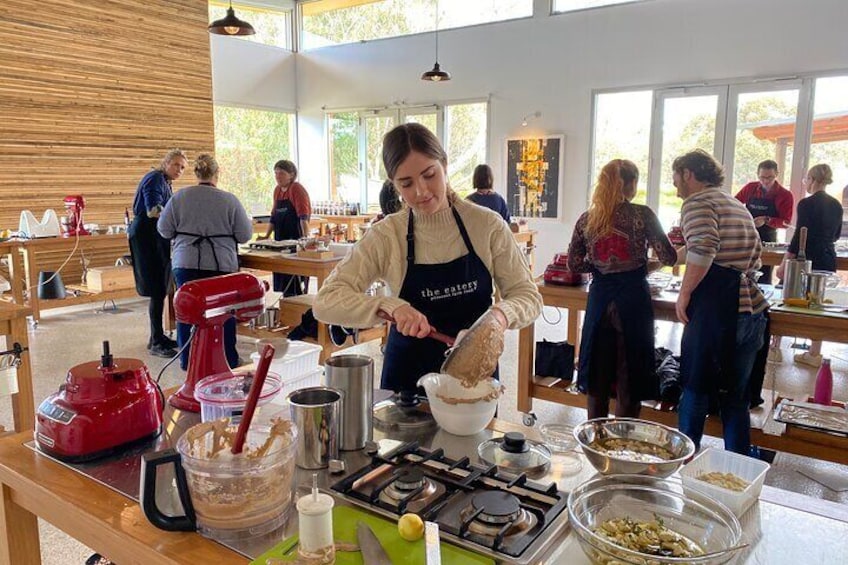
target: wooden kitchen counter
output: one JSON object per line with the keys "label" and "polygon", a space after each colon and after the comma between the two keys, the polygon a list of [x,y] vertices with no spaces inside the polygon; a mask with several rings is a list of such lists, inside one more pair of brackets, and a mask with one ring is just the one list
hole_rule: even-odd
{"label": "wooden kitchen counter", "polygon": [[25,431],[34,429],[35,412],[31,362],[28,340],[28,331],[27,316],[31,315],[31,309],[21,304],[14,304],[0,301],[0,335],[6,336],[6,345],[1,350],[12,349],[17,342],[25,350],[21,356],[21,363],[17,368],[17,380],[18,392],[11,397],[14,424],[16,431]]}
{"label": "wooden kitchen counter", "polygon": [[[820,437],[820,442],[785,434],[785,427],[772,419],[772,407],[766,403],[752,414],[751,443],[758,446],[848,465],[848,438],[815,432],[812,437]],[[531,413],[534,398],[586,409],[586,396],[569,389],[570,381],[534,376],[535,328],[532,324],[519,331],[518,362],[518,411],[527,414]],[[771,311],[771,332],[776,335],[786,335],[848,343],[848,316],[825,316],[795,312]],[[562,286],[540,283],[539,288],[544,304],[565,309],[567,317],[567,339],[579,352],[580,332],[580,314],[585,311],[588,297],[588,286]],[[641,418],[676,427],[678,413],[662,410],[659,401],[643,402]],[[656,320],[677,321],[675,307],[678,293],[664,292],[653,300]],[[717,418],[707,418],[705,434],[721,437],[721,424]],[[764,392],[764,399],[772,396]]]}

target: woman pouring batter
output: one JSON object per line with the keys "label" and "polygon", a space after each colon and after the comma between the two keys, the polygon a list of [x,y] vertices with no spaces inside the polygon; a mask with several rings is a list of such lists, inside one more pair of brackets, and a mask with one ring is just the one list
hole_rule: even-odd
{"label": "woman pouring batter", "polygon": [[[378,311],[383,311],[395,319],[386,344],[381,387],[399,392],[415,390],[418,378],[429,372],[438,372],[447,346],[427,337],[432,327],[448,335],[456,335],[489,310],[500,324],[501,331],[520,328],[534,322],[541,310],[541,296],[506,223],[496,213],[457,197],[447,181],[447,156],[437,138],[424,126],[412,123],[398,126],[389,132],[383,139],[383,160],[385,169],[408,207],[374,225],[333,272],[319,291],[313,306],[315,317],[322,322],[352,327],[369,327],[379,323]],[[392,296],[366,296],[365,290],[377,279],[383,279],[392,291]],[[495,286],[503,298],[493,307],[492,302]]]}

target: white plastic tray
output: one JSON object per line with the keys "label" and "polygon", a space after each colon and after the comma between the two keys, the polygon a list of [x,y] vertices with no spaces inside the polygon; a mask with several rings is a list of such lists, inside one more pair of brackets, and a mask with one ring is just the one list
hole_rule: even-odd
{"label": "white plastic tray", "polygon": [[[689,463],[683,466],[680,470],[684,491],[692,490],[711,497],[726,505],[737,517],[741,517],[753,504],[759,497],[764,481],[766,473],[771,466],[766,462],[724,450],[709,448],[701,452]],[[731,473],[750,484],[742,493],[723,488],[698,479],[699,475],[709,472]]]}

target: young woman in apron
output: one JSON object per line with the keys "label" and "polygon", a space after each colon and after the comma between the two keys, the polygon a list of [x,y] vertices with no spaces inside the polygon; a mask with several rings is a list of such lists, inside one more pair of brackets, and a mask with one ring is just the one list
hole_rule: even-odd
{"label": "young woman in apron", "polygon": [[[308,222],[311,215],[311,204],[307,191],[300,183],[296,182],[297,174],[297,169],[293,162],[286,160],[279,160],[274,167],[275,176],[277,183],[274,192],[274,201],[271,213],[271,222],[265,238],[269,238],[273,230],[274,241],[293,240],[308,236]],[[307,293],[308,279],[299,276],[277,273],[273,274],[273,287],[274,291],[283,293],[283,296],[295,296]]]}
{"label": "young woman in apron", "polygon": [[[438,371],[444,359],[445,346],[427,337],[431,327],[453,336],[468,327],[489,308],[503,329],[517,329],[534,322],[541,309],[541,297],[507,224],[494,212],[458,198],[447,184],[446,155],[437,138],[421,124],[405,124],[392,129],[383,140],[383,159],[386,171],[408,207],[375,224],[327,279],[316,297],[313,307],[316,318],[325,323],[362,328],[381,323],[377,312],[384,311],[395,319],[386,344],[381,387],[400,392],[415,392],[418,379],[428,372]],[[367,296],[364,291],[377,279],[383,280],[392,291],[391,296]],[[499,290],[501,300],[492,308],[494,286]]]}

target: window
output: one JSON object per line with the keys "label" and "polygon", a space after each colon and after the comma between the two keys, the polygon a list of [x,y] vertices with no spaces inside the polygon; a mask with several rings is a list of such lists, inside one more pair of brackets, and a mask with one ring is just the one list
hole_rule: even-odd
{"label": "window", "polygon": [[239,198],[249,215],[265,215],[270,210],[272,194],[275,184],[273,164],[280,159],[294,159],[295,152],[294,135],[294,114],[288,113],[216,105],[214,111],[215,131],[215,154],[220,167],[219,186],[233,193]]}
{"label": "window", "polygon": [[642,204],[647,202],[648,157],[650,144],[651,114],[653,91],[634,91],[598,94],[596,98],[593,140],[593,155],[592,170],[589,187],[590,194],[604,165],[613,159],[628,159],[636,164],[640,172],[637,193],[633,201]]}
{"label": "window", "polygon": [[[848,75],[816,79],[815,86],[814,113],[809,163],[810,166],[821,163],[829,164],[833,171],[833,183],[826,188],[827,192],[842,202],[844,208],[848,208],[848,96]],[[843,236],[848,238],[848,231],[843,227]]]}
{"label": "window", "polygon": [[438,21],[440,30],[533,16],[533,0],[317,0],[302,4],[302,44],[304,49],[433,31],[436,24],[436,12],[437,6],[439,11]]}
{"label": "window", "polygon": [[554,0],[553,5],[553,13],[561,13],[619,4],[631,3],[645,0]]}
{"label": "window", "polygon": [[[256,31],[256,35],[242,36],[233,36],[241,39],[292,50],[291,34],[292,26],[292,2],[281,0],[277,2],[250,0],[233,2],[233,8],[238,18],[251,24]],[[209,21],[211,22],[225,17],[229,3],[224,0],[209,0]],[[274,4],[279,4],[279,7],[269,7]]]}
{"label": "window", "polygon": [[445,146],[448,156],[448,173],[450,185],[462,198],[473,192],[473,170],[477,165],[486,163],[487,135],[487,103],[476,103],[473,104],[450,105],[446,107],[446,141]]}
{"label": "window", "polygon": [[420,123],[435,133],[441,140],[448,155],[449,184],[463,197],[472,191],[472,177],[474,168],[487,160],[487,102],[454,104],[443,107],[432,106],[404,109],[366,110],[326,114],[329,146],[330,199],[334,201],[359,202],[363,209],[371,213],[379,212],[379,192],[387,175],[382,163],[382,140],[384,135],[399,123]]}

